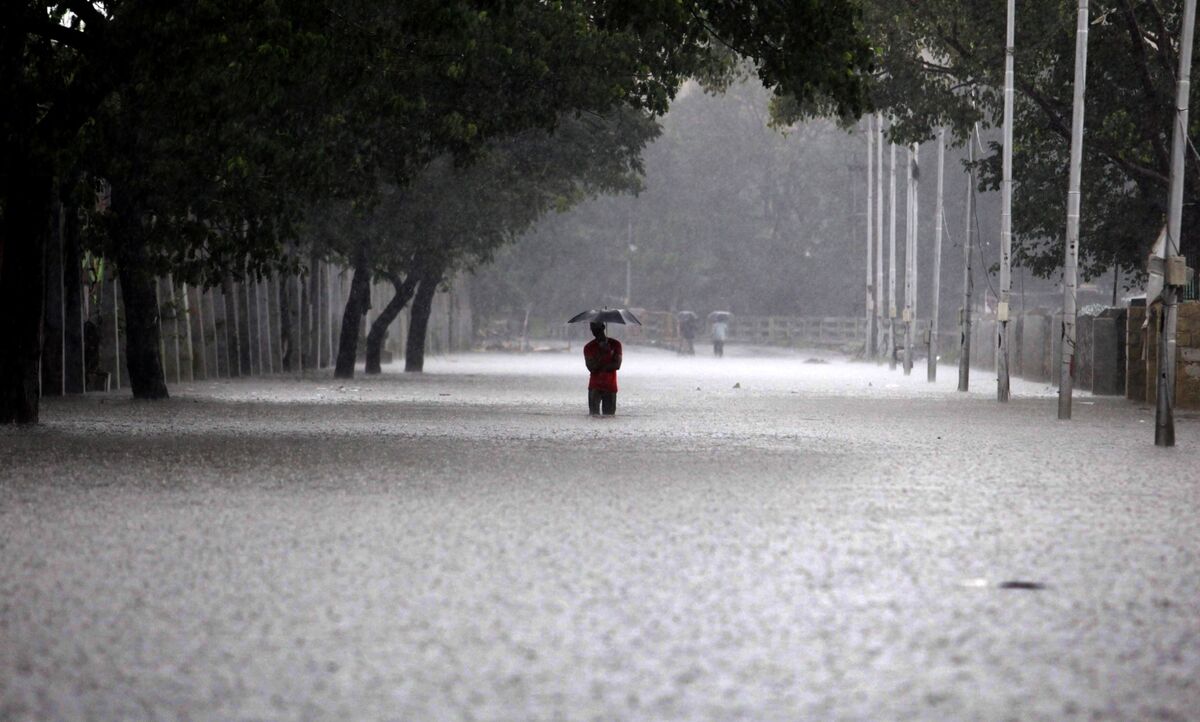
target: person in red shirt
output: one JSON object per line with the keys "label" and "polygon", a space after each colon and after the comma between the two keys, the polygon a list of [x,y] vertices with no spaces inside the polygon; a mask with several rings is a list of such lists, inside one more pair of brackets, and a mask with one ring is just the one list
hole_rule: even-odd
{"label": "person in red shirt", "polygon": [[614,415],[616,410],[617,380],[616,372],[622,365],[622,346],[618,340],[608,338],[605,333],[606,327],[603,322],[591,322],[590,327],[595,338],[586,344],[583,350],[586,366],[591,373],[588,389],[588,402],[590,415]]}

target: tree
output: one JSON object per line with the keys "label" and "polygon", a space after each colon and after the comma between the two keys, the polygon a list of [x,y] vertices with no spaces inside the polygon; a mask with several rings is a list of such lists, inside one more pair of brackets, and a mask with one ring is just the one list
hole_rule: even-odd
{"label": "tree", "polygon": [[[1147,0],[1104,0],[1092,3],[1083,177],[1080,262],[1086,278],[1116,266],[1127,271],[1139,270],[1164,218],[1168,175],[1168,153],[1180,10]],[[892,3],[879,1],[866,4],[865,18],[878,54],[878,69],[870,92],[873,103],[894,117],[893,137],[902,142],[927,139],[939,125],[951,126],[961,141],[976,120],[987,126],[999,125],[1002,107],[1004,22],[1003,4],[980,0]],[[1021,4],[1017,16],[1014,146],[1014,258],[1041,276],[1050,276],[1062,266],[1072,91],[1075,3],[1058,1]],[[980,188],[997,188],[999,181],[999,146],[993,142],[991,155],[980,161]],[[1200,251],[1200,227],[1185,221],[1183,252],[1194,259]],[[1189,198],[1200,192],[1200,165],[1193,156],[1188,160]],[[790,115],[813,110],[793,102]],[[1196,203],[1185,201],[1189,216],[1195,215]],[[1200,128],[1193,118],[1191,133]]]}
{"label": "tree", "polygon": [[[819,96],[847,112],[862,107],[861,73],[870,57],[856,30],[857,13],[849,3],[830,3],[824,8],[781,9],[766,2],[748,12],[728,10],[723,3],[671,3],[582,2],[549,4],[520,2],[493,14],[481,14],[470,30],[478,40],[451,69],[452,85],[435,84],[424,97],[425,108],[434,115],[446,103],[456,111],[442,118],[463,131],[458,144],[426,144],[429,150],[444,148],[468,156],[489,139],[531,128],[553,128],[561,115],[573,112],[604,113],[621,104],[662,114],[684,78],[696,74],[716,75],[729,61],[728,47],[749,54],[759,75],[803,98]],[[352,374],[360,320],[365,311],[366,279],[354,285],[344,318],[337,373],[342,377]],[[415,255],[413,262],[429,275],[415,293],[422,304],[432,299],[431,287],[446,265],[439,250],[429,249]],[[389,152],[389,173],[401,186],[430,159],[426,155]],[[355,278],[371,274],[371,250],[361,246],[344,255],[354,260]],[[406,140],[406,136],[375,144],[380,150]],[[397,292],[412,291],[397,283]],[[413,350],[424,345],[421,335]],[[420,363],[410,358],[413,369]]]}
{"label": "tree", "polygon": [[[754,59],[758,75],[801,98],[821,96],[850,112],[863,106],[862,73],[870,59],[853,0],[806,4],[751,3],[734,9],[717,0],[648,3],[619,0],[496,3],[486,0],[347,0],[332,6],[322,0],[256,4],[224,0],[178,5],[152,0],[25,0],[0,19],[0,65],[4,71],[4,147],[0,295],[10,313],[0,330],[8,341],[0,355],[0,421],[36,421],[41,288],[39,267],[53,179],[81,174],[111,184],[114,202],[93,223],[92,245],[117,261],[126,303],[128,353],[135,397],[160,398],[167,394],[157,356],[158,328],[148,283],[164,269],[210,286],[229,274],[255,273],[281,261],[284,245],[295,238],[301,209],[318,198],[346,198],[367,205],[382,179],[403,188],[433,159],[449,153],[462,163],[490,141],[535,128],[553,128],[565,111],[602,113],[623,104],[661,114],[685,77],[721,66],[733,46]],[[355,252],[356,272],[369,273],[369,258]]]}

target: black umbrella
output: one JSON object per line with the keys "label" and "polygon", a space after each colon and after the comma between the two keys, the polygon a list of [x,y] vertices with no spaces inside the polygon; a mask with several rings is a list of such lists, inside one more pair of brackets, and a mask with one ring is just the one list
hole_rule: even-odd
{"label": "black umbrella", "polygon": [[607,323],[642,325],[640,321],[629,311],[625,309],[610,309],[606,308],[601,310],[592,309],[578,314],[570,319],[568,323],[592,322],[597,321]]}

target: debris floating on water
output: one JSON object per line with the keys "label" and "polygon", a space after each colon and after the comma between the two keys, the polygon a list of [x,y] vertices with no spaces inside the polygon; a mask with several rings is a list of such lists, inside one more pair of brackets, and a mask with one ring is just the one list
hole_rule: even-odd
{"label": "debris floating on water", "polygon": [[1038,582],[1018,580],[1001,581],[997,586],[1001,589],[1026,590],[1043,590],[1047,587],[1043,584]]}

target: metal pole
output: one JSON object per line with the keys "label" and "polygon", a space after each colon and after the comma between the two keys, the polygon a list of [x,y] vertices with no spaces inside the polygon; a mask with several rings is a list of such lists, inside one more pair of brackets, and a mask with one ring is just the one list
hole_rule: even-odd
{"label": "metal pole", "polygon": [[1001,244],[999,304],[997,310],[997,343],[996,348],[997,400],[1006,403],[1010,397],[1008,330],[1009,307],[1011,292],[1011,248],[1012,244],[1011,223],[1012,191],[1013,100],[1014,70],[1015,0],[1007,0],[1004,109],[1001,197]]}
{"label": "metal pole", "polygon": [[1189,112],[1190,74],[1193,46],[1196,0],[1185,0],[1183,23],[1180,40],[1175,122],[1173,129],[1173,138],[1168,221],[1165,253],[1166,259],[1163,298],[1163,323],[1159,343],[1155,437],[1156,446],[1170,447],[1175,445],[1173,410],[1173,398],[1175,390],[1176,335],[1179,288],[1186,280],[1178,277],[1172,266],[1183,267],[1182,259],[1178,259],[1182,217],[1185,153]]}
{"label": "metal pole", "polygon": [[867,150],[867,178],[866,199],[867,203],[866,224],[866,283],[865,288],[866,296],[865,301],[866,327],[864,357],[875,357],[876,345],[875,341],[876,329],[874,323],[874,299],[873,236],[872,211],[873,207],[872,185],[873,167],[873,127],[872,118],[868,115],[866,132]]}
{"label": "metal pole", "polygon": [[1076,340],[1076,313],[1077,275],[1081,186],[1082,143],[1084,126],[1086,73],[1088,30],[1088,0],[1078,0],[1073,112],[1063,284],[1064,288],[1062,334],[1062,349],[1058,411],[1058,419],[1069,420],[1072,414],[1073,371]]}
{"label": "metal pole", "polygon": [[918,145],[913,143],[909,150],[906,227],[905,304],[903,317],[905,333],[905,347],[903,363],[903,371],[906,376],[911,374],[913,363],[913,336],[916,308],[915,297],[917,290],[916,273],[918,193],[919,174],[918,169]]}
{"label": "metal pole", "polygon": [[878,347],[885,346],[883,325],[885,311],[883,277],[883,206],[883,119],[881,114],[876,114],[875,147],[875,225],[877,231],[875,247],[875,307],[877,334],[877,343],[876,356],[877,362],[882,362]]}
{"label": "metal pole", "polygon": [[890,211],[888,289],[888,345],[887,349],[889,369],[894,370],[896,366],[896,320],[897,314],[896,291],[896,182],[895,174],[896,145],[892,142],[890,150],[890,171],[889,204]]}
{"label": "metal pole", "polygon": [[960,311],[960,347],[957,391],[964,392],[969,390],[971,347],[971,312],[973,289],[972,258],[973,204],[975,190],[973,169],[974,157],[975,131],[974,125],[967,141],[968,155],[967,188],[965,207],[963,307]]}
{"label": "metal pole", "polygon": [[940,288],[941,258],[944,206],[944,129],[939,129],[937,136],[938,154],[936,207],[935,208],[934,258],[932,277],[932,303],[928,349],[927,378],[928,382],[935,382],[937,373]]}

